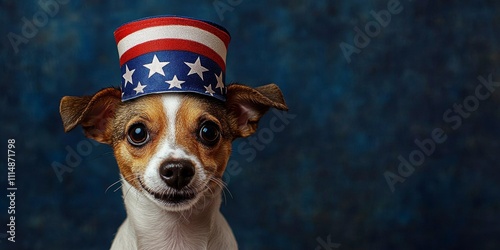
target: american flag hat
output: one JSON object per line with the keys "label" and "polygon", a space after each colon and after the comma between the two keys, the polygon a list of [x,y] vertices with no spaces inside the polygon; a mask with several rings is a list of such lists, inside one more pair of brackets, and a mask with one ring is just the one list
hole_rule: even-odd
{"label": "american flag hat", "polygon": [[122,77],[121,87],[122,93],[122,101],[130,100],[144,95],[171,92],[191,92],[213,97],[225,102],[226,96],[225,76],[227,48],[230,40],[230,36],[227,30],[220,26],[210,22],[182,17],[168,16],[151,17],[124,24],[114,32],[118,50]]}

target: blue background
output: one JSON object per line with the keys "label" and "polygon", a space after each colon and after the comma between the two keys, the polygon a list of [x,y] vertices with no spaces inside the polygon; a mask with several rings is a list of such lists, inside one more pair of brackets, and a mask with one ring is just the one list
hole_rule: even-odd
{"label": "blue background", "polygon": [[[270,122],[277,114],[269,113],[261,122],[260,131],[274,132],[254,136],[265,147],[251,148],[248,140],[236,140],[231,161],[242,170],[226,176],[232,196],[228,194],[222,210],[233,229],[241,249],[324,249],[322,242],[338,243],[338,249],[497,249],[500,245],[500,178],[499,162],[500,91],[495,92],[471,110],[467,119],[452,113],[455,122],[446,121],[442,115],[467,100],[472,106],[479,76],[500,81],[498,70],[500,58],[499,1],[400,1],[402,12],[392,15],[388,26],[372,26],[373,37],[359,52],[351,55],[349,63],[339,46],[343,42],[354,45],[355,27],[362,29],[376,19],[369,13],[387,10],[388,0],[366,1],[230,1],[229,10],[219,15],[212,1],[65,1],[43,21],[43,7],[36,1],[10,1],[1,1],[0,15],[1,98],[0,163],[0,241],[3,249],[107,249],[125,216],[120,193],[105,189],[118,180],[118,170],[109,146],[90,144],[80,129],[64,134],[57,107],[63,95],[90,95],[104,87],[119,85],[121,78],[113,31],[123,23],[147,16],[167,14],[183,15],[209,20],[225,26],[232,35],[229,51],[227,80],[256,86],[275,81],[282,89],[294,118],[281,131],[271,130]],[[400,183],[396,183],[392,192],[383,174],[389,171],[398,175],[399,155],[406,159],[420,148],[413,141],[429,139],[435,128],[442,128],[447,138]],[[16,138],[16,244],[2,238],[7,230],[6,167],[7,138]],[[66,154],[84,145],[92,145],[87,156],[59,181],[52,167],[55,161],[66,165]],[[21,36],[25,19],[32,22],[35,15],[41,25],[15,50],[8,38],[11,32]],[[237,150],[238,146],[253,153]]]}

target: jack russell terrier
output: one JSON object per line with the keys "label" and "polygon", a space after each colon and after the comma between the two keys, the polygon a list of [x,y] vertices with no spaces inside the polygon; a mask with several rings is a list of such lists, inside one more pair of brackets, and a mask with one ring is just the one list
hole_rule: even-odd
{"label": "jack russell terrier", "polygon": [[121,226],[110,249],[207,249],[220,250],[237,249],[237,244],[231,229],[219,210],[223,185],[222,176],[231,153],[231,144],[234,139],[248,136],[256,131],[259,119],[271,108],[288,110],[279,87],[273,84],[253,88],[239,84],[224,85],[226,51],[230,38],[225,29],[213,23],[188,18],[167,16],[148,18],[125,24],[115,32],[123,77],[121,88],[106,88],[91,96],[76,97],[66,96],[61,99],[60,111],[65,132],[70,131],[78,125],[82,126],[86,136],[112,147],[121,175],[122,188],[127,217]]}

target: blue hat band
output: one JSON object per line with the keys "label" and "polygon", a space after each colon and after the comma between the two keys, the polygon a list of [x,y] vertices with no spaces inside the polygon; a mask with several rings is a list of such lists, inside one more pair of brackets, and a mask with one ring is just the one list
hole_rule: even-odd
{"label": "blue hat band", "polygon": [[157,51],[141,55],[128,61],[121,67],[122,79],[121,87],[122,93],[122,101],[125,101],[150,94],[173,92],[189,92],[196,93],[217,98],[222,101],[226,101],[225,74],[217,63],[202,55],[188,51],[166,50],[164,51]]}

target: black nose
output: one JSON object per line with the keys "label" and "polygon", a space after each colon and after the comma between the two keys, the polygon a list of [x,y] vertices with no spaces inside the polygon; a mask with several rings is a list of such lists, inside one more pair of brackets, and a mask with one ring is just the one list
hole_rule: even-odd
{"label": "black nose", "polygon": [[159,171],[162,178],[168,186],[173,188],[179,190],[188,185],[195,173],[194,165],[189,161],[169,161],[162,165]]}

